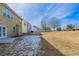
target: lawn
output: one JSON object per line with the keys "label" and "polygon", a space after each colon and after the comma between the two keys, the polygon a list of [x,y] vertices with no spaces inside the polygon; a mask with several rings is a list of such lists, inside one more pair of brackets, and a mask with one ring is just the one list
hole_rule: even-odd
{"label": "lawn", "polygon": [[46,40],[59,51],[63,54],[69,56],[70,54],[70,56],[74,55],[76,55],[74,56],[79,55],[79,31],[58,31],[60,32],[56,31],[58,32],[42,32],[42,37]]}

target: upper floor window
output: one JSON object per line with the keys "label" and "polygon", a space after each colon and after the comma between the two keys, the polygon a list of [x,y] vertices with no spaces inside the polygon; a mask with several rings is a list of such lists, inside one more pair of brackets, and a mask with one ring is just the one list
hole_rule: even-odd
{"label": "upper floor window", "polygon": [[10,11],[6,8],[3,8],[2,12],[3,10],[3,17],[4,15],[7,19],[11,20],[13,17],[13,16]]}

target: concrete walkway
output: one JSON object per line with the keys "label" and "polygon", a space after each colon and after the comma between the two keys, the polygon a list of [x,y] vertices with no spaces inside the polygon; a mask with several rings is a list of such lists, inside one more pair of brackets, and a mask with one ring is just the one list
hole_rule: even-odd
{"label": "concrete walkway", "polygon": [[0,39],[0,43],[13,43],[14,42],[16,38],[14,37],[15,38],[11,37],[13,38],[10,37],[8,38],[4,38]]}

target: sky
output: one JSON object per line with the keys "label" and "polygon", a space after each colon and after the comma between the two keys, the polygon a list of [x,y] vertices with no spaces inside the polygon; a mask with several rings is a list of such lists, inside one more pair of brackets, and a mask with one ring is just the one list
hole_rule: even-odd
{"label": "sky", "polygon": [[79,26],[79,4],[77,3],[64,3],[66,4],[62,3],[12,3],[8,4],[15,12],[25,20],[32,24],[32,25],[36,25],[36,26],[40,27],[40,25],[41,19],[42,21],[45,16],[48,18],[45,18],[49,21],[51,18],[56,17],[58,20],[59,18],[61,22],[61,26],[64,27],[68,24],[78,24]]}

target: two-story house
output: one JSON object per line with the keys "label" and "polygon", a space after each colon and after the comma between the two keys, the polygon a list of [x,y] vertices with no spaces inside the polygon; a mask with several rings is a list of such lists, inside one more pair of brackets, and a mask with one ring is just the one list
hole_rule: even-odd
{"label": "two-story house", "polygon": [[0,38],[3,38],[9,36],[17,36],[22,34],[22,27],[21,22],[22,24],[22,18],[15,13],[7,4],[1,3],[0,4]]}

